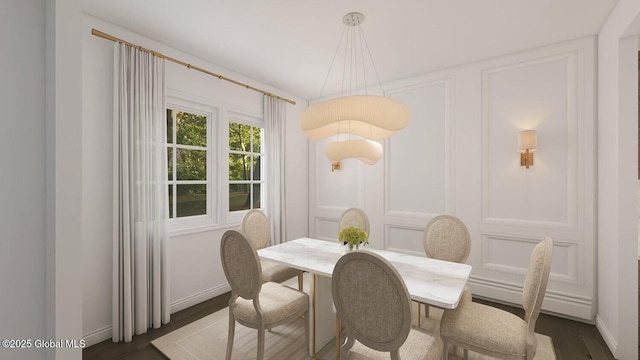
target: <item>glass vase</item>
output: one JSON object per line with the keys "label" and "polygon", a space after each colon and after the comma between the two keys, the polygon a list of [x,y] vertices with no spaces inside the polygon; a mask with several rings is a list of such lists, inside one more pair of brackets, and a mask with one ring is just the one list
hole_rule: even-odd
{"label": "glass vase", "polygon": [[345,249],[345,253],[349,253],[350,252],[359,250],[359,244],[355,245],[351,243],[347,243],[344,248]]}

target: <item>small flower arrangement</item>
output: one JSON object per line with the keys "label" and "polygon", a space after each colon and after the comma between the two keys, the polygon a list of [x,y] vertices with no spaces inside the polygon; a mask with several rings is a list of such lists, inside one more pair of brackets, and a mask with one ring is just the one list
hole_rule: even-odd
{"label": "small flower arrangement", "polygon": [[368,237],[367,233],[363,230],[357,227],[351,226],[352,227],[347,227],[339,231],[339,240],[343,242],[344,245],[349,245],[350,249],[354,246],[358,246],[361,244],[368,244]]}

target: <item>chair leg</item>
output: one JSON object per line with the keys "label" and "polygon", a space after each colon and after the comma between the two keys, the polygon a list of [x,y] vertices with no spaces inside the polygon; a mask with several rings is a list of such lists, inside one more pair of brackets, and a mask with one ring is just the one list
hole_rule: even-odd
{"label": "chair leg", "polygon": [[258,334],[257,355],[257,360],[263,360],[264,356],[265,333],[265,331],[264,327],[262,327],[258,329]]}
{"label": "chair leg", "polygon": [[399,357],[399,350],[397,349],[393,351],[392,350],[390,354],[391,356],[391,360],[397,360],[401,359]]}
{"label": "chair leg", "polygon": [[229,312],[229,323],[228,330],[227,345],[226,356],[226,360],[230,360],[231,358],[232,351],[234,339],[235,325],[235,319],[233,314],[231,310]]}
{"label": "chair leg", "polygon": [[347,360],[351,349],[353,346],[355,342],[354,338],[350,336],[347,336],[345,343],[341,346],[340,351],[340,360]]}
{"label": "chair leg", "polygon": [[303,271],[299,271],[298,276],[298,283],[299,291],[303,292],[303,276],[304,272]]}
{"label": "chair leg", "polygon": [[467,349],[463,349],[463,359],[466,360],[468,359],[468,351]]}
{"label": "chair leg", "polygon": [[308,312],[309,311],[305,312],[302,318],[302,320],[304,323],[306,346],[306,349],[310,348],[309,347],[309,322],[307,321],[308,317]]}
{"label": "chair leg", "polygon": [[429,305],[425,304],[424,303],[425,311],[425,318],[428,318],[429,316]]}
{"label": "chair leg", "polygon": [[443,341],[443,347],[442,360],[448,360],[449,358],[449,344],[445,341]]}

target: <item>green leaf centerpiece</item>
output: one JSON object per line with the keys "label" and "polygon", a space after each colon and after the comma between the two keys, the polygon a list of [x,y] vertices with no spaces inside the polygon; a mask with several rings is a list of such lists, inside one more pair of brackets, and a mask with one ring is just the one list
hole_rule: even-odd
{"label": "green leaf centerpiece", "polygon": [[368,234],[363,230],[354,226],[350,226],[343,229],[339,231],[339,240],[343,242],[343,244],[348,246],[351,251],[355,246],[356,248],[361,244],[368,244]]}

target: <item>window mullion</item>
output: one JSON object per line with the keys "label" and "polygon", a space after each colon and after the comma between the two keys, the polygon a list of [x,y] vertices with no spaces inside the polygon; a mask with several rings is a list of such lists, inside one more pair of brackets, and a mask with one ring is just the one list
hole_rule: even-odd
{"label": "window mullion", "polygon": [[174,218],[177,218],[177,156],[177,147],[176,149],[177,141],[177,111],[173,110],[172,113],[172,121],[173,125],[172,130],[172,145],[173,143],[172,152],[172,174],[173,172],[172,193],[173,199],[172,203],[173,211],[172,213]]}

